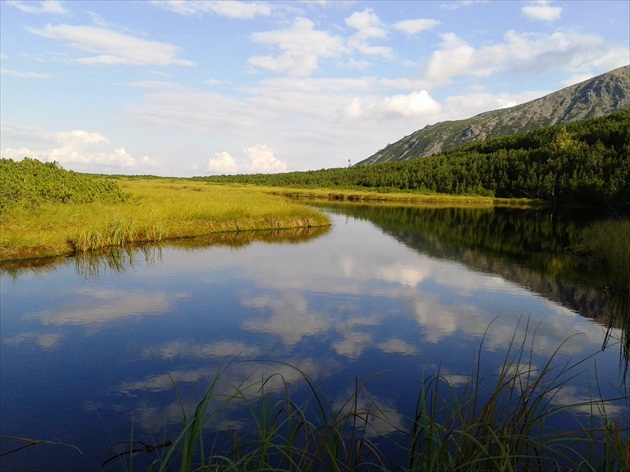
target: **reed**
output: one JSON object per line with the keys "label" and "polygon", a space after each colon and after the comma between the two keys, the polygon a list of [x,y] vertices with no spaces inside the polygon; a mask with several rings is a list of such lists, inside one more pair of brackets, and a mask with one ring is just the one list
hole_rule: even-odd
{"label": "reed", "polygon": [[[331,402],[324,392],[305,372],[294,366],[278,362],[279,372],[242,382],[229,393],[218,387],[220,378],[230,366],[220,370],[192,414],[186,411],[181,400],[184,426],[172,445],[158,454],[153,470],[208,471],[316,471],[398,470],[405,471],[507,471],[574,470],[609,471],[630,470],[630,439],[627,421],[621,425],[606,413],[611,403],[621,402],[626,412],[630,404],[628,394],[604,399],[596,392],[589,401],[565,405],[560,401],[561,391],[585,369],[592,356],[570,364],[557,360],[562,345],[541,365],[536,364],[533,353],[537,327],[526,326],[521,340],[517,328],[501,365],[484,367],[482,340],[467,383],[458,388],[439,372],[426,378],[420,387],[415,412],[407,417],[378,405],[368,391],[368,384],[356,379],[353,391],[342,405]],[[248,427],[231,432],[229,441],[219,421],[237,406],[249,416]],[[397,458],[388,457],[380,439],[373,439],[378,423],[388,425],[392,441],[399,443]],[[306,399],[298,401],[290,392],[289,382],[285,380],[286,367],[298,373],[308,392]],[[572,425],[570,430],[552,425],[559,414]],[[395,463],[402,453],[406,463]],[[223,430],[210,435],[206,429]],[[234,359],[230,365],[243,363]]]}

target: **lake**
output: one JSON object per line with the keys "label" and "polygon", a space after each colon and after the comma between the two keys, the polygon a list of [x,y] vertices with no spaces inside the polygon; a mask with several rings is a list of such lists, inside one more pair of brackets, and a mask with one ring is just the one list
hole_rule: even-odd
{"label": "lake", "polygon": [[[120,449],[111,447],[115,442],[135,440],[154,445],[175,440],[183,424],[182,408],[192,410],[222,370],[216,393],[273,376],[266,389],[289,390],[298,403],[311,392],[304,374],[318,386],[333,407],[343,405],[363,383],[372,402],[393,413],[390,422],[375,423],[367,434],[394,458],[403,456],[397,430],[407,427],[424,380],[439,373],[456,389],[467,383],[480,355],[480,368],[490,378],[504,362],[507,350],[525,340],[531,370],[541,369],[552,355],[554,366],[572,365],[592,355],[568,374],[565,386],[548,403],[552,407],[626,395],[625,401],[604,403],[608,417],[629,428],[629,403],[623,380],[625,362],[618,343],[626,336],[618,325],[608,326],[612,307],[605,274],[569,250],[577,231],[596,219],[592,212],[571,212],[495,209],[424,209],[408,206],[327,204],[320,207],[332,216],[332,228],[282,232],[229,234],[159,246],[119,250],[105,255],[1,266],[1,435],[63,442],[37,445],[0,457],[1,470],[97,470]],[[206,428],[207,433],[237,431],[252,426],[236,406]],[[155,456],[145,452],[134,457],[134,469],[144,470]],[[3,439],[1,453],[23,446],[25,442]],[[102,470],[124,470],[119,458],[107,462]]]}

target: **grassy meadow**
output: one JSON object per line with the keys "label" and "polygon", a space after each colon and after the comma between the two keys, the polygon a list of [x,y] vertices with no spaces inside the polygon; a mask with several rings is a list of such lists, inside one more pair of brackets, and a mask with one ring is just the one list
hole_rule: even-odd
{"label": "grassy meadow", "polygon": [[54,201],[46,201],[33,205],[20,205],[3,209],[0,239],[0,261],[68,254],[136,243],[155,242],[176,238],[203,236],[211,233],[330,225],[329,220],[319,212],[304,205],[278,196],[274,196],[254,187],[229,186],[187,181],[183,179],[121,179],[116,180],[120,189],[130,197],[123,201],[98,201],[67,204]]}

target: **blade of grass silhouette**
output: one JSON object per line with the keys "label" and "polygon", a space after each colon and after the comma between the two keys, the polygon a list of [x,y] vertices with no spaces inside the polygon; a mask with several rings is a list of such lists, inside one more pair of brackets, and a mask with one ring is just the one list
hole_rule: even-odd
{"label": "blade of grass silhouette", "polygon": [[71,444],[60,441],[43,440],[39,439],[27,438],[15,436],[7,435],[0,435],[0,439],[6,439],[26,442],[30,443],[2,453],[0,453],[0,457],[2,457],[14,453],[32,446],[43,444],[56,445],[62,445],[71,448],[75,450],[81,455],[83,455],[82,451],[77,447]]}

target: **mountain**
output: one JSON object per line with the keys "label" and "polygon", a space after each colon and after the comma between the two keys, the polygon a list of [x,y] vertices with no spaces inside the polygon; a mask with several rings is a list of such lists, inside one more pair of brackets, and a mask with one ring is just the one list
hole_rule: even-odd
{"label": "mountain", "polygon": [[453,147],[498,136],[524,132],[544,127],[607,115],[613,112],[630,108],[630,66],[625,66],[526,103],[512,107],[485,112],[468,119],[455,121],[447,121],[427,126],[382,149],[356,165],[370,164],[413,159],[432,155]]}

